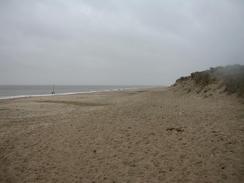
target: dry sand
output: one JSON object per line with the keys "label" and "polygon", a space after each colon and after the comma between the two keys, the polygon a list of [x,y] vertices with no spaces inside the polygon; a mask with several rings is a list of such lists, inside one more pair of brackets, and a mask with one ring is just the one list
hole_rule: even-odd
{"label": "dry sand", "polygon": [[232,96],[213,96],[208,98],[192,95],[185,95],[172,89],[160,89],[155,89],[136,91],[109,92],[66,96],[38,97],[0,101],[0,182],[91,182],[132,182],[166,182],[170,183],[179,182],[218,183],[228,182],[233,183],[244,182],[244,108],[243,101]]}

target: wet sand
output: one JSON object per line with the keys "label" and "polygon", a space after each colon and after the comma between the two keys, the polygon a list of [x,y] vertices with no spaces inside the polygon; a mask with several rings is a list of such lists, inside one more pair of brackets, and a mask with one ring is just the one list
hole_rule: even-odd
{"label": "wet sand", "polygon": [[192,95],[186,95],[171,89],[159,88],[135,91],[108,92],[62,96],[26,98],[0,101],[0,182],[88,182],[92,183],[111,182],[166,182],[170,183],[179,182],[218,183],[226,182],[231,183],[242,183],[244,178],[244,102],[233,96],[213,96],[208,98]]}

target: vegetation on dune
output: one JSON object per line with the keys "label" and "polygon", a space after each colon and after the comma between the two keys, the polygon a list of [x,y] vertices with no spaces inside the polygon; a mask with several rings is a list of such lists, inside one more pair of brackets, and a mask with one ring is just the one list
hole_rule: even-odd
{"label": "vegetation on dune", "polygon": [[222,80],[225,86],[227,92],[230,93],[237,93],[242,96],[244,96],[244,66],[238,65],[234,65],[232,66],[228,66],[221,68],[218,69],[215,73],[216,77],[220,79],[222,78]]}
{"label": "vegetation on dune", "polygon": [[209,70],[198,72],[191,73],[191,75],[186,77],[182,77],[176,81],[176,85],[180,83],[181,84],[188,81],[193,81],[195,86],[197,86],[201,88],[202,89],[206,88],[207,86],[214,85],[214,84],[219,86],[219,88],[224,87],[224,91],[230,94],[235,93],[239,95],[240,96],[244,96],[244,66],[242,65],[228,65],[230,66],[220,67],[210,68]]}
{"label": "vegetation on dune", "polygon": [[208,71],[204,71],[202,72],[196,72],[191,74],[191,78],[194,80],[197,85],[205,86],[210,84],[214,82],[215,80]]}

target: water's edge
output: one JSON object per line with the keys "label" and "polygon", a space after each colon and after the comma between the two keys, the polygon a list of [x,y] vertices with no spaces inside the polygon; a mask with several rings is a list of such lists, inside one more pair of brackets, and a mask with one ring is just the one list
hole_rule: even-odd
{"label": "water's edge", "polygon": [[121,91],[130,90],[145,89],[149,87],[141,88],[141,87],[139,88],[123,88],[113,89],[97,90],[89,91],[73,92],[62,93],[50,94],[42,94],[34,95],[36,94],[30,95],[22,95],[12,96],[8,96],[0,97],[0,100],[14,99],[23,98],[37,97],[41,97],[58,96],[72,95],[81,94],[88,94],[93,93],[108,92]]}

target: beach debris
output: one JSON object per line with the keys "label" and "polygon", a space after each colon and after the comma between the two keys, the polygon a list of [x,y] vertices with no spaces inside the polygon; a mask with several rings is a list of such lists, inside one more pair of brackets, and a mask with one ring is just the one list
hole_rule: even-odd
{"label": "beach debris", "polygon": [[169,131],[182,132],[184,132],[184,129],[181,127],[176,128],[174,127],[170,127],[165,130]]}

